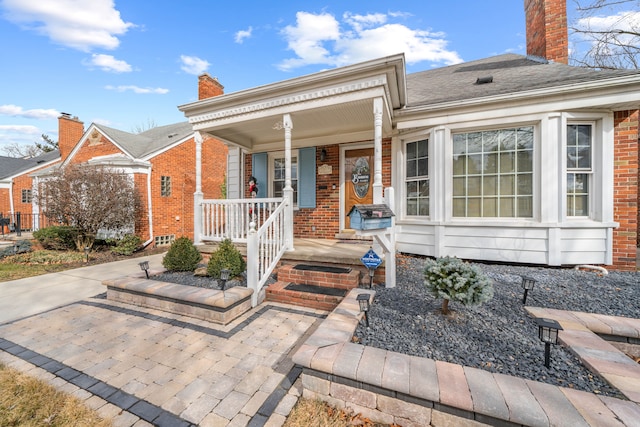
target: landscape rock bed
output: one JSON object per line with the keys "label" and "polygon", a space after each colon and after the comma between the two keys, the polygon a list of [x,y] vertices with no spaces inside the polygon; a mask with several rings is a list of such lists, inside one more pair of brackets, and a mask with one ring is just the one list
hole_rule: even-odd
{"label": "landscape rock bed", "polygon": [[397,287],[389,289],[375,285],[376,296],[369,312],[370,327],[359,324],[354,338],[365,345],[416,356],[425,357],[566,387],[617,397],[623,396],[602,379],[588,370],[576,356],[561,345],[551,346],[551,368],[544,367],[544,344],[539,340],[536,322],[525,310],[522,301],[524,292],[521,286],[522,276],[529,276],[537,281],[534,289],[528,293],[526,305],[574,311],[580,311],[640,319],[640,273],[614,272],[601,276],[593,272],[564,268],[550,268],[487,264],[476,264],[493,280],[494,298],[481,306],[465,307],[452,301],[449,307],[453,314],[444,317],[439,311],[442,301],[431,296],[424,283],[423,271],[424,257],[397,256]]}

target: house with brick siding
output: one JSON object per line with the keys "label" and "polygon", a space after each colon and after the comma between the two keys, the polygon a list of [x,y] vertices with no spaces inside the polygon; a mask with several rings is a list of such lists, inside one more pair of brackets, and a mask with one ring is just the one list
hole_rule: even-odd
{"label": "house with brick siding", "polygon": [[0,156],[0,217],[9,219],[10,228],[13,229],[17,218],[16,214],[20,213],[21,223],[21,227],[25,229],[31,229],[35,219],[37,225],[38,218],[33,216],[33,180],[30,174],[49,167],[61,161],[60,153],[57,149],[31,158],[20,158]]}
{"label": "house with brick siding", "polygon": [[[175,238],[183,236],[193,237],[193,220],[194,206],[196,149],[195,136],[191,126],[186,122],[157,127],[135,134],[93,123],[85,131],[83,122],[67,113],[59,116],[59,145],[58,162],[47,167],[23,172],[20,177],[28,178],[24,182],[14,179],[14,194],[34,189],[54,170],[73,164],[101,165],[130,176],[139,192],[142,207],[136,218],[133,232],[142,238],[146,245],[169,245]],[[227,155],[226,146],[212,138],[205,138],[199,145],[202,165],[209,173],[202,186],[205,197],[222,198],[224,183],[224,166]],[[29,204],[33,212],[40,212],[35,197]]]}
{"label": "house with brick siding", "polygon": [[[527,55],[506,54],[407,75],[403,53],[210,98],[205,95],[198,101],[178,107],[200,135],[215,137],[229,146],[228,193],[231,199],[250,199],[249,179],[258,180],[258,199],[282,198],[286,206],[287,249],[293,249],[292,238],[336,239],[365,238],[364,233],[351,229],[348,213],[354,205],[387,203],[395,213],[388,243],[397,251],[428,256],[456,256],[464,259],[557,266],[591,264],[626,270],[636,269],[638,238],[638,135],[640,99],[640,72],[636,70],[595,70],[569,66],[566,0],[525,0]],[[216,226],[201,228],[198,221],[194,236],[196,241],[217,240]],[[201,210],[204,225],[216,221],[208,212]],[[199,86],[208,84],[204,75]]]}

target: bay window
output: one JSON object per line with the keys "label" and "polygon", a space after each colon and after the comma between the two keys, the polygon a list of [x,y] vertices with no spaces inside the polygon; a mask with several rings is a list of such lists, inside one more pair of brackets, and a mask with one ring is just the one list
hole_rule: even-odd
{"label": "bay window", "polygon": [[534,129],[532,125],[522,127],[453,134],[453,217],[478,218],[531,218],[533,214],[533,159]]}

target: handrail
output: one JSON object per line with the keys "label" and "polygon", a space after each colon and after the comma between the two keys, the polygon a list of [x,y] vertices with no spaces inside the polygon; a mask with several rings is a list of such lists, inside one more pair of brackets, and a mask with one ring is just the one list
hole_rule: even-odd
{"label": "handrail", "polygon": [[251,222],[247,242],[247,286],[253,288],[254,292],[252,296],[252,306],[257,306],[260,292],[274,270],[287,247],[285,224],[285,215],[288,204],[288,199],[284,198],[282,202],[260,226],[256,231],[256,222]]}
{"label": "handrail", "polygon": [[246,243],[247,235],[250,223],[253,218],[260,225],[266,220],[282,201],[282,198],[262,198],[260,199],[233,199],[203,200],[201,204],[202,211],[201,228],[200,226],[201,233],[200,237],[202,241],[221,241],[225,239],[230,239],[234,242],[239,243]]}

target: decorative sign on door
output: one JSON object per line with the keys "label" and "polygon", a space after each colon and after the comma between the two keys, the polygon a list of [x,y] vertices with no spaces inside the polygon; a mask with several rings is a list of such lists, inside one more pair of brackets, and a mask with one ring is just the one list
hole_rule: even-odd
{"label": "decorative sign on door", "polygon": [[[344,197],[344,208],[345,216],[355,204],[371,204],[373,201],[372,183],[373,179],[373,148],[362,149],[346,150],[344,158],[344,186],[345,190]],[[345,228],[349,229],[351,224],[347,215],[345,221]]]}

